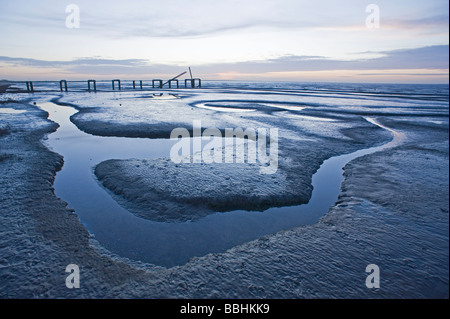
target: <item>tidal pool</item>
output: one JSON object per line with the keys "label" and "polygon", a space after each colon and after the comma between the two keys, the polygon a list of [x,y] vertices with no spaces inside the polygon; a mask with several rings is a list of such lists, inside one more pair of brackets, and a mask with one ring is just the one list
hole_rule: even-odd
{"label": "tidal pool", "polygon": [[323,162],[319,170],[312,176],[313,192],[309,204],[269,209],[263,212],[239,211],[215,213],[195,221],[171,223],[152,221],[140,218],[126,210],[113,199],[111,192],[102,187],[93,172],[93,168],[100,162],[110,159],[137,159],[168,158],[172,147],[177,140],[118,137],[103,137],[91,135],[80,131],[70,120],[70,116],[78,112],[74,108],[46,102],[38,106],[49,113],[49,119],[61,125],[56,132],[49,134],[44,143],[51,149],[64,157],[63,169],[55,175],[54,187],[56,196],[68,203],[88,230],[103,247],[119,256],[151,264],[167,267],[185,264],[190,258],[224,251],[235,246],[258,238],[262,236],[302,225],[316,223],[336,201],[340,192],[340,187],[344,177],[342,169],[347,163],[355,158],[395,146],[402,140],[402,135],[378,123],[376,119],[366,118],[370,122],[392,132],[394,138],[386,144],[331,158]]}

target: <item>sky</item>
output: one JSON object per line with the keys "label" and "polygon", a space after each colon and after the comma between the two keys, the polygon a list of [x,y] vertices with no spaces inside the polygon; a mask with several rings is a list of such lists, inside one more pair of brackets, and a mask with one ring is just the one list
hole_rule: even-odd
{"label": "sky", "polygon": [[126,80],[169,79],[191,67],[194,76],[207,80],[297,81],[392,83],[449,83],[449,1],[445,0],[340,0],[256,0],[146,0],[103,1],[99,0],[0,0],[0,79],[19,80],[75,80],[120,78]]}

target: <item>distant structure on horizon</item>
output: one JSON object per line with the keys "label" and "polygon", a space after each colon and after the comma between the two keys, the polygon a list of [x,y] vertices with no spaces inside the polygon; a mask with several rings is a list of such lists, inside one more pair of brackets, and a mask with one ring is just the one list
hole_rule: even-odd
{"label": "distant structure on horizon", "polygon": [[[150,85],[145,86],[144,82],[151,82],[151,89],[162,89],[167,83],[170,90],[175,84],[176,88],[180,88],[179,82],[178,78],[187,73],[187,71],[184,71],[176,76],[164,82],[162,79],[143,80],[139,80],[139,89],[150,88]],[[87,91],[90,92],[92,91],[97,92],[97,83],[109,82],[104,80],[100,81],[90,79],[86,81],[77,81],[59,80],[59,89],[62,92],[69,92],[69,83],[82,83],[87,82]],[[184,88],[202,88],[202,82],[200,78],[193,78],[191,68],[189,67],[190,78],[184,79]],[[113,91],[123,89],[122,83],[126,82],[130,82],[129,90],[132,87],[133,90],[137,89],[136,80],[121,81],[120,79],[112,79],[111,82],[111,87]],[[31,92],[31,93],[39,91],[35,89],[35,84],[44,83],[57,83],[58,81],[16,81],[13,83],[25,83],[26,87],[26,92]]]}

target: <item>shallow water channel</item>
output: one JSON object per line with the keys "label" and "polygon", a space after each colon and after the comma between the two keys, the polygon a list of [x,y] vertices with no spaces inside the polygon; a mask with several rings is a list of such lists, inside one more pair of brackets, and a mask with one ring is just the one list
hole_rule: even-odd
{"label": "shallow water channel", "polygon": [[395,146],[402,138],[401,134],[381,125],[373,119],[367,120],[393,133],[392,141],[381,146],[360,150],[352,153],[330,158],[323,163],[312,179],[314,189],[309,203],[304,205],[276,208],[271,208],[263,212],[235,211],[212,214],[198,220],[174,223],[159,222],[143,219],[129,212],[113,199],[110,192],[101,186],[93,172],[93,168],[100,162],[110,159],[134,159],[168,158],[172,145],[178,140],[94,136],[80,131],[70,120],[70,116],[78,111],[73,108],[46,102],[38,106],[49,113],[49,119],[61,125],[56,132],[49,134],[44,143],[51,149],[64,157],[63,169],[57,173],[54,184],[56,196],[68,203],[88,230],[103,247],[120,256],[165,267],[185,264],[191,257],[205,255],[209,253],[222,252],[237,245],[256,239],[261,236],[303,225],[315,223],[322,217],[337,200],[343,178],[342,168],[350,161],[358,157]]}

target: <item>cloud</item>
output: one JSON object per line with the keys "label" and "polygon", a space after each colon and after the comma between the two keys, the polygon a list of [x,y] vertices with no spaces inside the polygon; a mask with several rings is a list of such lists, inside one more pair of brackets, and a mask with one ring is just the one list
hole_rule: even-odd
{"label": "cloud", "polygon": [[434,46],[431,46],[413,49],[406,49],[381,52],[387,56],[370,61],[372,68],[379,69],[386,68],[395,69],[408,68],[445,69],[449,69],[449,45],[438,45]]}
{"label": "cloud", "polygon": [[108,66],[117,66],[132,67],[130,68],[145,66],[149,63],[145,60],[141,59],[106,59],[93,57],[91,58],[81,58],[73,60],[67,61],[55,61],[41,60],[29,58],[19,58],[3,56],[0,56],[0,62],[2,62],[18,66],[27,66],[43,68],[49,67],[51,68],[60,67],[69,68],[79,66],[99,67]]}
{"label": "cloud", "polygon": [[382,54],[383,56],[377,58],[352,60],[342,60],[330,59],[318,56],[297,56],[293,55],[262,61],[241,62],[232,64],[218,64],[202,67],[206,71],[221,70],[219,72],[226,72],[231,70],[244,73],[278,72],[289,71],[315,71],[338,70],[372,70],[395,69],[449,69],[449,45],[439,45],[420,48],[377,52],[377,54]]}
{"label": "cloud", "polygon": [[428,37],[433,36],[448,36],[449,28],[449,16],[442,14],[443,15],[438,15],[427,17],[412,19],[384,19],[381,25],[382,29],[391,30],[394,32],[399,31],[401,32],[407,30],[412,34],[415,34],[417,38],[417,36],[424,36]]}
{"label": "cloud", "polygon": [[[305,72],[321,71],[354,70],[366,71],[375,70],[415,70],[419,69],[436,70],[449,70],[449,45],[440,45],[420,48],[375,52],[383,56],[377,58],[352,60],[342,60],[330,59],[319,56],[298,56],[292,55],[260,61],[251,61],[235,63],[222,63],[199,65],[195,67],[197,73],[210,75],[234,72],[242,74],[257,74],[275,72],[291,72],[300,71]],[[128,74],[142,75],[147,74],[177,74],[188,66],[153,64],[149,61],[144,59],[108,59],[97,57],[90,57],[80,58],[68,61],[50,61],[26,58],[19,58],[0,56],[0,63],[8,65],[35,68],[57,68],[68,74],[101,74],[105,75]]]}
{"label": "cloud", "polygon": [[[367,14],[365,10],[366,4],[358,0],[351,0],[338,4],[332,0],[324,0],[313,2],[294,0],[227,0],[221,1],[199,0],[183,0],[147,1],[130,0],[124,1],[77,0],[73,2],[80,7],[81,27],[99,36],[114,37],[191,37],[204,36],[227,32],[234,32],[251,28],[302,29],[312,30],[325,28],[332,29],[362,27]],[[42,0],[38,2],[22,0],[15,0],[14,2],[0,1],[0,21],[4,27],[10,24],[14,27],[33,27],[33,31],[40,30],[56,33],[60,32],[67,16],[65,6],[70,3],[53,0]],[[412,15],[411,8],[418,7],[418,2],[413,5],[401,3],[380,3],[382,15],[382,26],[400,28],[448,28],[448,16],[440,10],[439,15],[429,13],[428,6],[435,1],[420,2],[421,14]]]}
{"label": "cloud", "polygon": [[[313,19],[298,19],[298,15],[291,12],[301,12],[301,2],[294,0],[279,0],[275,2],[270,0],[231,0],[221,1],[199,0],[177,0],[151,1],[129,0],[125,1],[85,0],[78,0],[73,2],[80,8],[81,27],[98,36],[113,37],[194,37],[258,27],[288,27],[294,25],[308,25]],[[36,2],[21,0],[16,0],[14,4],[0,1],[0,20],[2,25],[7,27],[11,26],[10,30],[33,27],[33,32],[42,31],[56,33],[62,32],[66,17],[65,6],[70,3],[53,0],[43,0]]]}
{"label": "cloud", "polygon": [[388,20],[384,21],[383,26],[393,26],[404,29],[419,28],[426,28],[430,27],[435,28],[442,28],[442,30],[448,30],[449,16],[442,14],[423,18],[411,19],[404,19]]}
{"label": "cloud", "polygon": [[53,70],[58,69],[61,73],[77,75],[91,75],[89,74],[104,75],[131,74],[139,75],[167,73],[172,74],[179,73],[181,67],[172,65],[152,64],[147,60],[141,59],[107,59],[95,57],[90,57],[80,58],[68,61],[51,61],[28,58],[20,58],[0,56],[0,64],[16,67],[32,69],[40,69],[42,70],[49,69]]}

